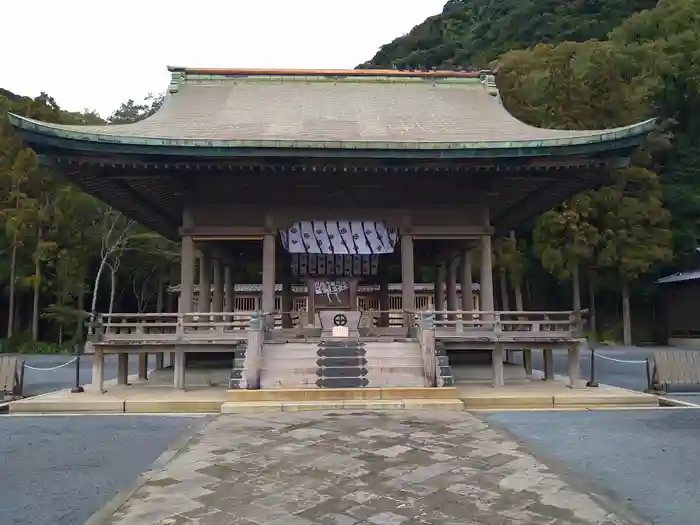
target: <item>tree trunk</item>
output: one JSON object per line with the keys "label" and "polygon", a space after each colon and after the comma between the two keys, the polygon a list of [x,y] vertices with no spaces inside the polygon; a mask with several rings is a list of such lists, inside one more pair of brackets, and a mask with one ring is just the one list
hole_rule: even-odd
{"label": "tree trunk", "polygon": [[37,233],[37,244],[35,256],[35,270],[33,292],[32,330],[32,341],[37,342],[39,338],[40,299],[40,288],[42,275],[41,272],[41,266],[40,247],[42,240],[42,228],[39,226]]}
{"label": "tree trunk", "polygon": [[[114,303],[116,291],[116,267],[112,266],[110,273],[110,290],[109,307],[108,311],[111,315],[113,312]],[[92,310],[94,313],[94,305]]]}
{"label": "tree trunk", "polygon": [[164,279],[161,275],[158,280],[158,286],[156,302],[156,313],[162,313],[164,306]]}
{"label": "tree trunk", "polygon": [[524,305],[522,289],[521,285],[516,285],[515,287],[514,285],[515,301],[515,305],[516,310],[520,312],[524,311]]}
{"label": "tree trunk", "polygon": [[581,302],[580,279],[579,269],[578,265],[575,265],[572,270],[573,301],[573,308],[574,312],[581,312]]}
{"label": "tree trunk", "polygon": [[94,284],[93,288],[90,313],[91,317],[95,315],[96,311],[96,306],[100,281],[106,262],[106,258],[103,258],[100,262]]}
{"label": "tree trunk", "polygon": [[[513,283],[514,292],[515,300],[515,307],[516,311],[522,312],[524,308],[522,283],[515,280],[511,274],[511,279]],[[517,249],[517,242],[515,232],[511,230],[509,236],[512,241]]]}
{"label": "tree trunk", "polygon": [[629,282],[625,279],[622,280],[622,305],[623,327],[623,342],[624,346],[631,346],[632,344],[631,326],[630,303],[630,297]]}
{"label": "tree trunk", "polygon": [[10,280],[9,298],[8,319],[7,336],[8,338],[12,337],[14,324],[15,304],[15,290],[16,270],[17,248],[17,232],[14,232],[13,235],[11,257]]}
{"label": "tree trunk", "polygon": [[595,288],[595,277],[592,271],[589,275],[589,322],[590,342],[594,345],[597,341],[597,326],[596,311]]}

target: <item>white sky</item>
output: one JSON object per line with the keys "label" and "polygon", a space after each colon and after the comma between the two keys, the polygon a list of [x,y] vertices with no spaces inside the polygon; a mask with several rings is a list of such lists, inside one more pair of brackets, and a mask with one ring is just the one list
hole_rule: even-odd
{"label": "white sky", "polygon": [[2,2],[0,16],[0,86],[20,95],[35,96],[43,91],[54,97],[63,109],[74,111],[93,108],[106,117],[129,97],[139,101],[150,92],[164,92],[169,82],[168,65],[200,67],[352,68],[372,57],[380,46],[407,32],[426,18],[441,11],[445,0],[124,0],[118,2],[89,0],[23,0]]}

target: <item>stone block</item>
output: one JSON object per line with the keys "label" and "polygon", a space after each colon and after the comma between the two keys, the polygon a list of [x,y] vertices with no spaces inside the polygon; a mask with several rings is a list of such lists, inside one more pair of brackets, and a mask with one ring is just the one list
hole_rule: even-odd
{"label": "stone block", "polygon": [[385,400],[396,399],[458,399],[458,394],[456,388],[452,387],[444,388],[420,387],[389,387],[381,389],[381,399]]}
{"label": "stone block", "polygon": [[232,401],[244,401],[248,402],[259,401],[324,401],[339,400],[370,399],[380,399],[381,394],[380,389],[370,388],[351,388],[323,389],[315,388],[282,389],[238,390],[232,390],[228,392],[227,398]]}
{"label": "stone block", "polygon": [[337,410],[343,409],[345,401],[305,401],[295,402],[291,401],[282,403],[282,411],[287,412],[314,411]]}
{"label": "stone block", "polygon": [[124,404],[124,413],[220,413],[222,402],[221,400],[190,400],[184,399],[182,400],[127,400]]}
{"label": "stone block", "polygon": [[347,400],[343,402],[343,409],[362,410],[366,409],[371,410],[404,410],[404,401],[396,399],[397,400]]}
{"label": "stone block", "polygon": [[422,409],[449,410],[461,411],[465,410],[464,403],[458,399],[434,399],[403,399],[405,410]]}
{"label": "stone block", "polygon": [[486,396],[461,396],[460,398],[464,403],[467,410],[474,409],[514,409],[537,408],[554,408],[554,397],[551,395],[535,395],[527,394],[511,395],[495,394]]}
{"label": "stone block", "polygon": [[242,402],[226,402],[221,405],[220,412],[222,414],[256,413],[261,412],[282,412],[282,402],[272,401],[265,402],[261,401],[246,402],[240,401]]}
{"label": "stone block", "polygon": [[10,413],[124,413],[124,400],[111,398],[99,399],[80,399],[81,394],[75,394],[76,398],[51,399],[29,399],[12,402],[8,405]]}
{"label": "stone block", "polygon": [[657,397],[651,394],[635,393],[631,392],[628,394],[624,393],[611,395],[601,395],[597,394],[585,395],[569,395],[563,394],[554,396],[554,406],[558,408],[576,408],[615,407],[638,406],[658,406],[659,402]]}

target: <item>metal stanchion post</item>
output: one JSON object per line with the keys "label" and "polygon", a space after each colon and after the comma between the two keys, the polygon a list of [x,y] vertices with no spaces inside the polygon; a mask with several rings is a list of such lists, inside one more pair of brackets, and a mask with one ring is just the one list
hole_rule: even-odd
{"label": "metal stanchion post", "polygon": [[648,391],[651,391],[652,389],[651,369],[650,364],[649,357],[645,358],[646,363],[645,364],[646,370],[646,374]]}
{"label": "metal stanchion post", "polygon": [[80,366],[81,358],[80,360],[81,353],[79,344],[76,344],[74,348],[74,353],[76,361],[75,370],[75,386],[71,389],[71,393],[84,393],[84,388],[80,384]]}
{"label": "metal stanchion post", "polygon": [[595,379],[595,349],[591,349],[591,357],[590,374],[590,378],[586,385],[588,387],[599,387],[599,383]]}

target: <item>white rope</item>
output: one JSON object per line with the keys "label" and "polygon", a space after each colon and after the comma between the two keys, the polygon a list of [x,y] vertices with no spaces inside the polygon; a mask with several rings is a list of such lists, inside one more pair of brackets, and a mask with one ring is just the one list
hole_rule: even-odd
{"label": "white rope", "polygon": [[24,367],[31,370],[40,371],[51,371],[59,369],[68,365],[76,361],[78,357],[75,357],[69,361],[60,365],[54,367],[44,368],[33,367],[25,363]]}
{"label": "white rope", "polygon": [[595,352],[592,353],[597,357],[607,360],[619,363],[636,364],[646,364],[647,360],[622,360],[613,358],[599,354]]}

